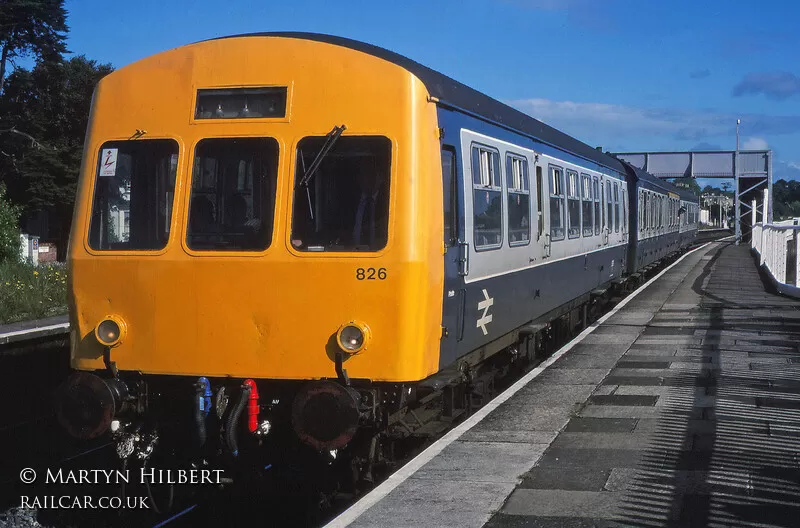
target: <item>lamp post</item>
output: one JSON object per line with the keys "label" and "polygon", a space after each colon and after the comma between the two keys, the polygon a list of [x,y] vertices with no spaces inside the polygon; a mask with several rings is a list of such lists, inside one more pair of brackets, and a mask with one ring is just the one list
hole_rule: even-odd
{"label": "lamp post", "polygon": [[740,142],[739,131],[740,119],[737,119],[736,126],[736,150],[734,164],[735,162],[735,183],[736,187],[735,192],[735,227],[736,245],[740,244],[742,235],[740,221],[740,178],[739,155]]}

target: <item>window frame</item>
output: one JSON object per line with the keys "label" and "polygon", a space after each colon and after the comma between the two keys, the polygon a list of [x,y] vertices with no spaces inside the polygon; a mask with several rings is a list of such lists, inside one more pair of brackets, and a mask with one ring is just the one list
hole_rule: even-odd
{"label": "window frame", "polygon": [[[565,173],[563,167],[553,164],[548,164],[548,184],[549,206],[548,215],[552,218],[552,203],[555,198],[561,203],[560,227],[562,230],[562,235],[559,237],[554,237],[552,221],[550,223],[550,238],[551,242],[560,241],[567,239],[566,214],[566,202]],[[553,183],[557,181],[554,177],[557,170],[560,175],[557,182],[560,183],[561,193],[554,193]]]}
{"label": "window frame", "polygon": [[175,180],[173,184],[173,192],[172,203],[168,205],[171,212],[169,224],[169,235],[163,247],[156,249],[96,249],[91,246],[91,223],[94,210],[94,202],[98,184],[100,180],[100,165],[102,161],[102,153],[106,145],[130,141],[126,139],[105,139],[94,146],[93,159],[93,171],[87,207],[85,213],[85,226],[83,234],[83,243],[85,251],[94,256],[119,255],[154,256],[165,254],[174,242],[174,237],[180,237],[184,230],[179,222],[183,222],[176,213],[176,208],[179,203],[178,193],[182,192],[180,177],[183,167],[185,146],[178,138],[169,136],[155,136],[142,139],[136,141],[171,141],[175,144],[177,157]]}
{"label": "window frame", "polygon": [[[281,156],[285,153],[281,151],[282,143],[277,137],[265,135],[253,136],[221,136],[209,135],[198,138],[187,151],[191,156],[187,161],[186,187],[185,194],[186,203],[183,208],[184,212],[184,217],[182,233],[182,245],[189,254],[195,257],[216,257],[225,256],[248,257],[258,257],[270,251],[276,244],[276,235],[278,231],[278,213],[281,190]],[[195,180],[194,167],[198,149],[203,142],[209,140],[217,141],[226,140],[232,141],[244,139],[264,140],[273,142],[276,150],[275,168],[275,179],[273,183],[275,187],[275,194],[272,198],[271,225],[271,231],[266,247],[262,249],[234,249],[228,250],[216,248],[205,249],[193,248],[189,245],[189,236],[193,186]],[[266,222],[269,218],[264,216],[261,221]],[[291,222],[291,215],[288,221]]]}
{"label": "window frame", "polygon": [[[511,229],[510,222],[508,217],[510,210],[508,203],[505,204],[505,225],[508,238],[508,243],[509,247],[517,247],[526,246],[530,244],[532,236],[531,222],[532,216],[532,207],[530,177],[530,173],[528,159],[524,155],[511,151],[506,151],[506,172],[504,180],[506,187],[506,202],[510,199],[512,195],[523,195],[528,196],[528,225],[527,240],[512,242],[510,230]],[[520,178],[521,188],[512,188],[509,184],[509,178],[513,178],[513,172],[509,174],[508,168],[513,167],[514,161],[519,161],[523,170]]]}
{"label": "window frame", "polygon": [[[583,237],[589,237],[594,236],[594,204],[592,183],[592,179],[591,175],[584,173],[580,173],[579,179],[581,195],[581,209],[582,213],[581,224],[582,226],[581,233]],[[589,227],[589,234],[586,233],[586,218],[584,218],[585,208],[584,204],[588,204],[589,206],[591,220]],[[588,182],[586,189],[588,189],[588,197],[584,195],[584,182]]]}
{"label": "window frame", "polygon": [[[565,187],[565,202],[567,207],[565,211],[567,223],[566,229],[568,239],[574,239],[582,237],[582,222],[580,178],[579,172],[572,169],[566,169],[564,181]],[[569,234],[573,227],[571,221],[569,207],[571,201],[577,201],[578,207],[577,233],[575,235]],[[575,196],[570,195],[571,179],[574,176],[575,185]]]}
{"label": "window frame", "polygon": [[[470,149],[471,183],[472,199],[472,237],[473,247],[476,252],[494,251],[503,247],[505,226],[504,221],[506,213],[506,208],[504,203],[504,176],[502,164],[500,162],[500,151],[495,147],[477,142],[472,142]],[[478,245],[475,230],[475,191],[478,190],[500,192],[500,241],[494,244]],[[483,174],[481,169],[481,183],[475,183],[475,177],[474,156],[476,149],[479,153],[482,151],[492,154],[496,159],[496,163],[490,163],[488,166],[492,168],[491,179],[488,186],[483,184]],[[499,185],[491,185],[499,179]]]}

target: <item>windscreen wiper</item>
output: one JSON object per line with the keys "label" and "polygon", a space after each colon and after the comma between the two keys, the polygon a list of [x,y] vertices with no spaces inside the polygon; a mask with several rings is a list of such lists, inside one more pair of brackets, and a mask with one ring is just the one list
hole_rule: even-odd
{"label": "windscreen wiper", "polygon": [[333,147],[338,139],[347,127],[343,124],[340,126],[336,126],[328,133],[324,142],[319,152],[312,163],[305,171],[303,176],[297,184],[297,186],[302,185],[307,186],[310,180],[318,169],[323,159]]}

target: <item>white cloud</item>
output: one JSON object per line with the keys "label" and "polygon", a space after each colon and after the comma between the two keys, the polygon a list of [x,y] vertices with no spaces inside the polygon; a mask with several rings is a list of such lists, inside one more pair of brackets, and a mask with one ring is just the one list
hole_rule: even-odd
{"label": "white cloud", "polygon": [[788,162],[788,167],[791,167],[789,168],[800,170],[800,163],[796,162]]}
{"label": "white cloud", "polygon": [[581,140],[594,144],[618,143],[622,139],[636,149],[663,148],[665,139],[696,142],[716,137],[722,148],[735,148],[736,118],[742,118],[742,128],[758,136],[750,136],[748,140],[754,149],[766,148],[766,142],[760,136],[800,133],[800,116],[772,116],[753,114],[738,115],[708,110],[650,108],[602,103],[589,103],[535,98],[507,102],[512,106],[544,122]]}
{"label": "white cloud", "polygon": [[748,137],[741,146],[742,150],[768,150],[768,143],[765,139],[758,137]]}

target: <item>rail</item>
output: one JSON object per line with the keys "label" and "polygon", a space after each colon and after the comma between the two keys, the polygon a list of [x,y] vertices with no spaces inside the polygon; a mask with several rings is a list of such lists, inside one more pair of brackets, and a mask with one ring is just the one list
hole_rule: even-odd
{"label": "rail", "polygon": [[758,254],[761,266],[767,271],[779,292],[786,295],[800,298],[800,289],[798,285],[798,271],[800,265],[800,225],[796,225],[796,219],[792,223],[754,224],[752,232],[751,248]]}

